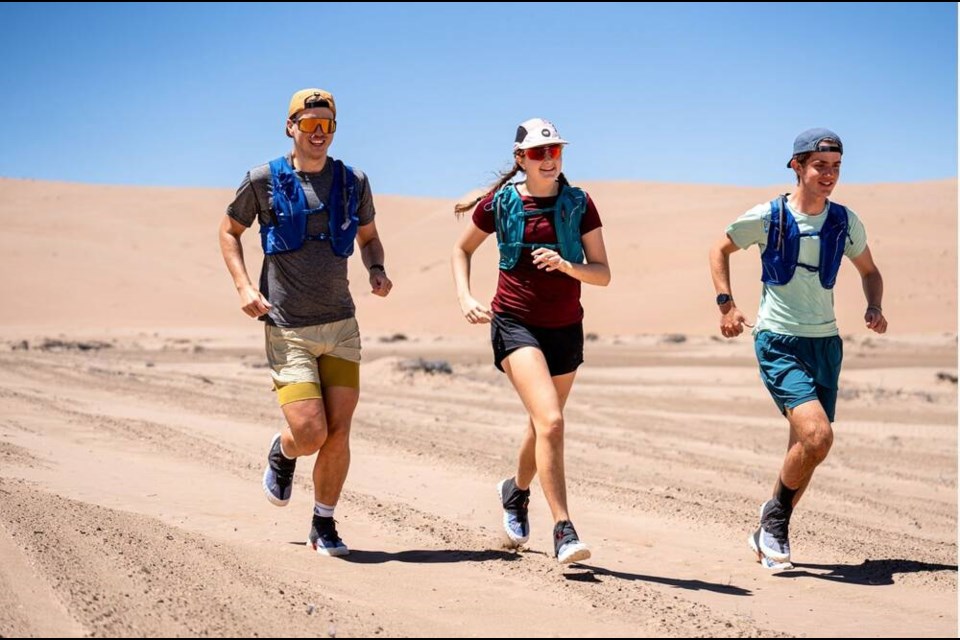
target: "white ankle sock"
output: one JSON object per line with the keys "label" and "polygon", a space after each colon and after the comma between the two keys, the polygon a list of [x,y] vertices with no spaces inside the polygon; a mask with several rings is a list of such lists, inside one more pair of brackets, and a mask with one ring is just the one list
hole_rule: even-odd
{"label": "white ankle sock", "polygon": [[315,502],[314,514],[321,517],[327,517],[332,518],[334,514],[335,505],[331,506],[319,502]]}

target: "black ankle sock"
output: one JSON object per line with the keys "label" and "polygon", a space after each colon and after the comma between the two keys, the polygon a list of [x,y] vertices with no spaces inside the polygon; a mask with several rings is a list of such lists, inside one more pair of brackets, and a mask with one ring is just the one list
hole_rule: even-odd
{"label": "black ankle sock", "polygon": [[775,497],[784,509],[789,513],[793,511],[793,501],[796,494],[799,489],[792,489],[786,486],[782,480],[783,479],[778,479],[777,491]]}

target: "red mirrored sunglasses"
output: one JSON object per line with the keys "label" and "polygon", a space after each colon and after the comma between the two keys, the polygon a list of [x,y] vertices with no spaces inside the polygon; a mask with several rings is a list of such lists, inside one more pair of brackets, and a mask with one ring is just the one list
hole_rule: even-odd
{"label": "red mirrored sunglasses", "polygon": [[528,160],[537,161],[542,161],[549,157],[555,160],[561,158],[563,145],[555,144],[530,148],[523,150],[523,153]]}

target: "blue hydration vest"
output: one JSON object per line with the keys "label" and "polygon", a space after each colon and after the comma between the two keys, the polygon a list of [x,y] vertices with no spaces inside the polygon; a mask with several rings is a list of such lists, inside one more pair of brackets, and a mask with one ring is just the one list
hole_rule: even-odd
{"label": "blue hydration vest", "polygon": [[[333,251],[337,256],[346,257],[352,255],[359,222],[357,214],[359,206],[359,196],[356,177],[352,169],[340,161],[331,159],[333,178],[327,202],[314,209],[308,208],[306,195],[293,169],[285,156],[269,162],[272,179],[272,207],[275,219],[273,223],[260,226],[261,242],[264,254],[271,255],[300,249],[305,240],[329,240]],[[307,216],[327,210],[329,219],[328,232],[315,235],[307,235]]]}
{"label": "blue hydration vest", "polygon": [[[844,252],[844,246],[848,236],[848,216],[846,208],[841,205],[831,202],[822,228],[819,233],[801,233],[797,222],[787,209],[785,195],[771,201],[771,216],[766,248],[762,254],[762,281],[767,284],[776,285],[786,285],[793,277],[798,266],[813,272],[818,272],[821,285],[826,289],[833,289]],[[818,267],[799,263],[800,237],[820,236],[820,254]]]}
{"label": "blue hydration vest", "polygon": [[[510,184],[498,191],[493,198],[497,237],[500,254],[499,269],[508,270],[516,267],[522,248],[533,249],[543,247],[558,250],[561,256],[572,263],[582,263],[584,259],[580,228],[583,216],[586,211],[587,199],[585,192],[581,189],[564,184],[552,209],[539,209],[531,211],[524,211],[522,199],[515,186]],[[558,239],[557,244],[531,244],[523,241],[527,218],[534,215],[542,214],[552,210],[554,214],[554,224]]]}

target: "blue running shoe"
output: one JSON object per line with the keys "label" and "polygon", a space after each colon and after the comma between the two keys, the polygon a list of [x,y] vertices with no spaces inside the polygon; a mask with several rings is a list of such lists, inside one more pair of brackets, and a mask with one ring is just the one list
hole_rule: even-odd
{"label": "blue running shoe", "polygon": [[349,555],[349,550],[338,534],[336,527],[336,521],[331,517],[322,517],[314,514],[311,529],[308,538],[307,545],[315,550],[319,554],[333,557]]}
{"label": "blue running shoe", "polygon": [[530,532],[529,527],[528,510],[530,490],[519,490],[513,477],[501,481],[497,488],[503,508],[503,527],[508,538],[517,546],[524,544],[528,541]]}
{"label": "blue running shoe", "polygon": [[588,547],[579,540],[576,530],[570,521],[565,520],[557,522],[554,528],[554,536],[555,554],[560,564],[568,564],[582,561],[590,558],[591,553]]}
{"label": "blue running shoe", "polygon": [[282,455],[280,444],[281,433],[277,433],[273,438],[268,456],[268,463],[264,472],[262,486],[268,501],[277,506],[284,506],[289,502],[292,490],[292,486],[296,464],[296,459],[288,459]]}

